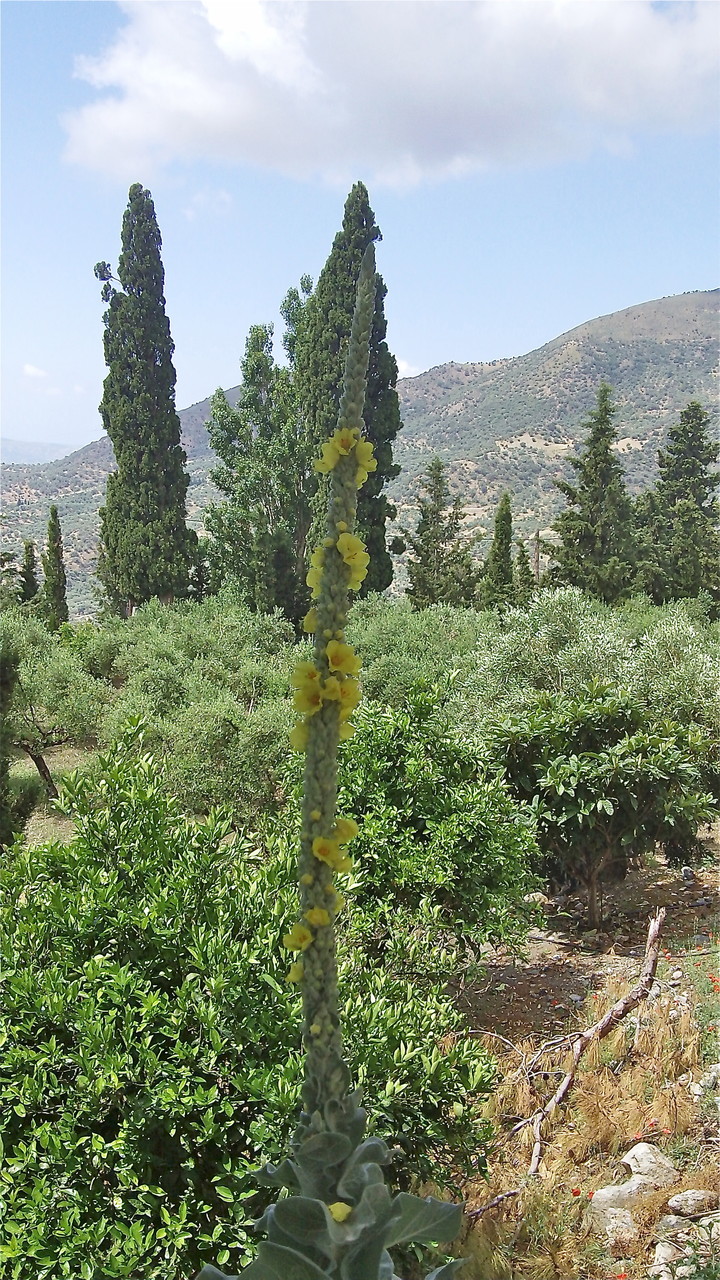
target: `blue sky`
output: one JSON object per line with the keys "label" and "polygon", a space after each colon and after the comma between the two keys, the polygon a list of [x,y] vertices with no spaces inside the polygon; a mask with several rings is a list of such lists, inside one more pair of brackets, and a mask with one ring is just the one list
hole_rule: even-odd
{"label": "blue sky", "polygon": [[130,0],[6,0],[1,4],[3,76],[3,331],[2,430],[7,438],[82,444],[102,433],[97,408],[103,386],[102,307],[92,265],[101,258],[116,264],[129,183],[138,180],[151,189],[163,238],[167,305],[174,339],[179,409],[239,380],[239,361],[251,323],[276,321],[282,296],[306,271],[316,278],[341,221],[344,197],[355,178],[365,180],[383,237],[378,263],[387,283],[388,343],[407,375],[446,361],[484,360],[523,353],[586,320],[654,297],[718,286],[718,169],[717,107],[720,7],[715,3],[652,4],[641,0],[490,0]]}

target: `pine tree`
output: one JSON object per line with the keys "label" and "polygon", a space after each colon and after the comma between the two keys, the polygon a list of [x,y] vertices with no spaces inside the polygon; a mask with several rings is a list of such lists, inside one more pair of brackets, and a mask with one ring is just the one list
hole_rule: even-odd
{"label": "pine tree", "polygon": [[101,554],[98,570],[109,600],[118,603],[127,614],[138,604],[155,597],[167,602],[187,592],[189,571],[194,558],[195,534],[186,527],[186,497],[189,480],[180,441],[180,426],[175,407],[175,372],[172,361],[174,347],[165,310],[164,271],[160,255],[161,239],[150,193],[139,184],[132,185],[122,227],[122,250],[118,267],[119,291],[110,283],[113,278],[108,263],[97,263],[94,274],[104,282],[103,300],[109,304],[104,317],[104,352],[108,369],[100,411],[114,450],[117,470],[108,477],[105,506],[101,510]]}
{"label": "pine tree", "polygon": [[67,583],[64,562],[61,526],[57,506],[53,504],[50,508],[47,532],[47,542],[46,549],[42,556],[44,578],[43,591],[43,606],[48,627],[51,631],[57,631],[61,624],[68,621],[68,609],[66,591]]}
{"label": "pine tree", "polygon": [[510,602],[513,595],[512,544],[512,517],[510,497],[508,493],[503,493],[496,512],[493,538],[484,567],[483,588],[483,599],[486,606],[504,605]]}
{"label": "pine tree", "polygon": [[248,605],[259,611],[269,611],[278,606],[295,625],[306,611],[305,544],[310,521],[311,456],[306,438],[300,436],[290,370],[275,366],[272,348],[273,326],[255,324],[250,331],[242,364],[242,390],[236,407],[232,409],[221,390],[212,398],[212,417],[209,424],[210,443],[221,463],[210,475],[227,500],[211,507],[207,514],[207,527],[214,537],[213,555],[221,578],[235,581]]}
{"label": "pine tree", "polygon": [[[304,308],[295,343],[297,394],[303,426],[314,451],[333,431],[336,422],[360,263],[367,245],[381,238],[364,184],[355,183],[345,204],[343,223],[312,295]],[[400,470],[393,462],[392,446],[401,424],[397,389],[397,365],[385,342],[387,326],[384,311],[385,285],[379,273],[376,277],[375,311],[370,346],[370,356],[364,412],[365,436],[372,442],[378,465],[358,495],[358,532],[365,541],[371,564],[360,594],[383,590],[392,582],[393,564],[386,543],[386,525],[397,513],[383,492],[388,483]],[[320,484],[314,506],[319,537],[325,509],[324,486]]]}
{"label": "pine tree", "polygon": [[577,485],[556,481],[570,508],[561,513],[552,527],[559,536],[559,544],[546,547],[553,560],[549,576],[551,582],[576,586],[610,604],[622,598],[630,589],[633,581],[635,555],[632,505],[626,490],[623,467],[611,448],[618,438],[613,422],[616,411],[611,402],[611,389],[604,383],[598,391],[597,405],[584,424],[588,432],[579,457],[569,460],[578,477]]}
{"label": "pine tree", "polygon": [[446,464],[435,456],[421,478],[420,487],[425,496],[418,499],[419,519],[414,533],[403,531],[411,556],[406,564],[410,584],[406,593],[414,607],[420,609],[439,603],[472,606],[477,603],[481,567],[471,554],[470,548],[476,539],[461,536],[463,509],[459,497],[451,501]]}
{"label": "pine tree", "polygon": [[536,589],[536,580],[531,565],[527,547],[524,541],[519,538],[516,542],[516,554],[512,569],[513,581],[513,601],[517,607],[526,608],[530,603]]}
{"label": "pine tree", "polygon": [[720,603],[720,535],[718,525],[719,506],[715,493],[720,474],[710,469],[720,456],[720,446],[709,438],[710,416],[698,402],[692,402],[681,412],[679,424],[669,429],[667,447],[658,453],[659,477],[655,488],[640,496],[636,504],[639,547],[639,564],[636,585],[658,603],[686,597],[695,597],[704,591]]}
{"label": "pine tree", "polygon": [[40,591],[37,575],[37,566],[34,542],[25,539],[23,546],[23,558],[20,570],[18,588],[18,595],[20,603],[26,603],[35,599]]}

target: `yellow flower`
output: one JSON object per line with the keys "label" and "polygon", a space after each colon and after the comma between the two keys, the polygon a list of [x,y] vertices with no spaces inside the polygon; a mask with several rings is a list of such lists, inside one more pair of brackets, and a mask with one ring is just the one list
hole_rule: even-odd
{"label": "yellow flower", "polygon": [[303,951],[309,947],[313,940],[313,933],[307,926],[301,923],[294,924],[290,933],[283,936],[282,943],[283,947],[288,950]]}
{"label": "yellow flower", "polygon": [[292,730],[289,736],[289,740],[291,748],[297,751],[303,752],[307,749],[308,731],[308,725],[304,722],[299,722]]}
{"label": "yellow flower", "polygon": [[291,684],[294,688],[303,689],[311,688],[317,684],[319,687],[320,673],[314,663],[309,661],[302,661],[297,664],[291,677]]}
{"label": "yellow flower", "polygon": [[316,609],[312,607],[305,616],[302,623],[303,629],[306,633],[313,633],[317,630],[318,618]]}
{"label": "yellow flower", "polygon": [[337,640],[330,640],[325,650],[330,670],[353,676],[358,673],[362,665],[360,659],[351,646]]}
{"label": "yellow flower", "polygon": [[334,433],[329,442],[334,449],[341,455],[348,455],[356,446],[358,438],[358,433],[357,428],[338,428]]}
{"label": "yellow flower", "polygon": [[323,692],[321,687],[318,685],[296,690],[293,699],[295,710],[302,714],[311,715],[318,711],[322,705],[323,697]]}
{"label": "yellow flower", "polygon": [[340,453],[335,446],[333,438],[325,442],[322,447],[321,458],[313,460],[314,469],[320,473],[326,474],[334,468],[339,460]]}
{"label": "yellow flower", "polygon": [[356,444],[355,456],[358,466],[368,472],[377,470],[377,461],[374,456],[372,442],[362,439]]}
{"label": "yellow flower", "polygon": [[339,732],[339,737],[340,741],[345,741],[351,738],[355,732],[355,726],[348,722],[340,723]]}
{"label": "yellow flower", "polygon": [[304,975],[304,966],[302,962],[296,962],[291,965],[287,975],[287,981],[294,983],[299,983],[302,979]]}
{"label": "yellow flower", "polygon": [[324,682],[322,689],[323,698],[327,701],[340,701],[340,693],[341,683],[336,676],[329,676]]}
{"label": "yellow flower", "polygon": [[310,565],[321,570],[324,566],[325,552],[325,548],[321,546],[317,546],[313,551],[310,557]]}
{"label": "yellow flower", "polygon": [[306,582],[311,591],[312,597],[316,599],[320,594],[322,579],[322,570],[313,566],[308,571],[306,575]]}
{"label": "yellow flower", "polygon": [[351,818],[338,817],[336,821],[333,836],[341,843],[347,843],[356,837],[359,832],[359,825]]}
{"label": "yellow flower", "polygon": [[326,926],[330,924],[330,917],[328,912],[323,908],[315,907],[305,912],[305,917],[310,924],[316,927]]}
{"label": "yellow flower", "polygon": [[337,859],[343,857],[338,840],[326,837],[315,837],[312,844],[312,851],[315,857],[332,867]]}
{"label": "yellow flower", "polygon": [[355,480],[355,484],[358,489],[361,488],[368,478],[368,474],[367,470],[359,466],[356,471]]}
{"label": "yellow flower", "polygon": [[353,1207],[344,1202],[335,1202],[327,1207],[329,1212],[334,1220],[339,1223],[343,1222],[349,1217],[352,1212]]}
{"label": "yellow flower", "polygon": [[356,562],[357,557],[366,554],[366,549],[364,544],[361,539],[350,533],[344,532],[339,535],[336,544],[337,548],[346,564],[353,566]]}
{"label": "yellow flower", "polygon": [[361,697],[360,688],[356,680],[351,677],[347,677],[339,687],[339,698],[341,719],[347,719],[358,704]]}

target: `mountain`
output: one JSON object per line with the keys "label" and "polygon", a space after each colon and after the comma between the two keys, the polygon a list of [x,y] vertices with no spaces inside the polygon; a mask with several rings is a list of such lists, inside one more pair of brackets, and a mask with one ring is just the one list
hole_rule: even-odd
{"label": "mountain", "polygon": [[546,522],[563,502],[553,482],[570,474],[567,461],[584,435],[582,421],[595,403],[599,383],[609,382],[618,411],[619,446],[631,490],[636,491],[654,482],[657,450],[664,433],[692,398],[712,409],[717,403],[718,313],[720,290],[679,295],[642,304],[587,322],[524,356],[482,364],[447,364],[400,383],[404,426],[395,454],[403,470],[396,484],[396,499],[403,506],[416,490],[417,477],[435,452],[449,463],[453,491],[460,494],[470,514],[485,520],[506,488],[512,493],[514,516],[521,527]]}
{"label": "mountain", "polygon": [[4,463],[34,464],[48,462],[66,456],[70,450],[70,446],[62,443],[31,441],[21,441],[0,436],[0,457]]}
{"label": "mountain", "polygon": [[[524,356],[486,363],[444,364],[398,384],[404,427],[396,443],[395,456],[403,469],[390,490],[404,522],[411,514],[419,476],[435,452],[448,462],[452,489],[462,497],[471,522],[488,524],[502,491],[511,491],[516,526],[524,532],[547,524],[563,502],[553,481],[570,475],[568,460],[584,435],[583,420],[594,404],[600,382],[610,383],[618,409],[619,448],[633,492],[654,482],[657,450],[664,433],[692,398],[714,410],[717,403],[718,317],[720,290],[678,295],[641,304],[583,324]],[[96,554],[97,515],[112,462],[111,442],[105,437],[60,460],[42,464],[5,466],[3,487],[6,522],[1,541],[16,548],[26,536],[43,541],[49,504],[55,500],[60,509],[69,575],[69,594],[75,613],[92,612],[91,576]],[[204,425],[210,413],[207,399],[179,413],[191,480],[188,501],[191,524],[202,527],[202,511],[215,492],[208,476],[214,462]],[[234,405],[240,392],[237,387],[225,392]]]}

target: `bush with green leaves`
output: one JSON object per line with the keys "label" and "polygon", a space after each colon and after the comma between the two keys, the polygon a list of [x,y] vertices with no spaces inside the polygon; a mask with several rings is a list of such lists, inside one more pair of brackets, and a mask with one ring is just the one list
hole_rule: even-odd
{"label": "bush with green leaves", "polygon": [[612,608],[583,594],[579,589],[567,587],[539,592],[526,609],[512,609],[479,631],[473,653],[463,662],[466,673],[455,682],[451,710],[456,724],[466,733],[482,736],[488,723],[500,714],[510,713],[533,701],[538,691],[561,694],[576,691],[593,681],[608,681],[630,690],[635,698],[660,718],[670,716],[720,728],[720,693],[716,674],[720,659],[720,636],[696,601],[681,601],[661,608],[636,600],[621,608]]}
{"label": "bush with green leaves", "polygon": [[391,705],[401,704],[415,685],[422,681],[431,684],[441,681],[452,671],[464,673],[472,667],[471,657],[479,637],[490,631],[494,636],[498,625],[495,615],[444,605],[436,605],[420,611],[413,610],[407,598],[392,600],[376,594],[354,602],[350,613],[347,630],[348,638],[363,658],[363,692],[368,698]]}
{"label": "bush with green leaves", "polygon": [[[0,1269],[7,1280],[152,1278],[187,1275],[210,1260],[237,1270],[253,1254],[246,1224],[268,1203],[251,1173],[263,1159],[276,1159],[285,1147],[295,1115],[300,1080],[299,1001],[285,983],[280,938],[295,914],[295,841],[286,831],[268,843],[231,834],[230,817],[216,810],[202,820],[189,820],[167,794],[160,767],[139,745],[135,731],[101,760],[94,780],[78,775],[66,782],[62,807],[76,819],[76,834],[70,844],[10,849],[0,869],[1,1026],[4,1041],[0,1078],[0,1196],[5,1214]],[[422,989],[373,960],[350,938],[340,946],[348,1056],[361,1064],[360,1075],[381,1136],[400,1139],[408,1171],[423,1172],[444,1154],[482,1149],[488,1133],[471,1100],[492,1082],[492,1068],[473,1040],[457,1035],[463,1027],[439,981]]]}
{"label": "bush with green leaves", "polygon": [[699,827],[720,813],[720,771],[716,739],[701,727],[659,720],[628,692],[596,681],[570,693],[535,693],[516,714],[500,719],[489,732],[489,742],[513,795],[531,805],[536,815],[538,840],[550,875],[576,877],[587,889],[590,926],[600,925],[599,881],[603,873],[661,845],[669,846],[675,856],[692,853]]}
{"label": "bush with green leaves", "polygon": [[[352,891],[351,927],[401,972],[448,974],[448,959],[442,948],[450,944],[453,954],[461,947],[470,963],[483,942],[513,946],[523,940],[531,922],[531,910],[522,899],[538,886],[535,874],[540,858],[534,832],[533,811],[512,799],[502,781],[486,767],[475,751],[454,734],[437,687],[416,686],[399,707],[368,703],[357,713],[355,734],[344,747],[339,794],[340,808],[359,822],[361,831],[353,846],[356,871]],[[456,957],[452,976],[458,977]]]}

